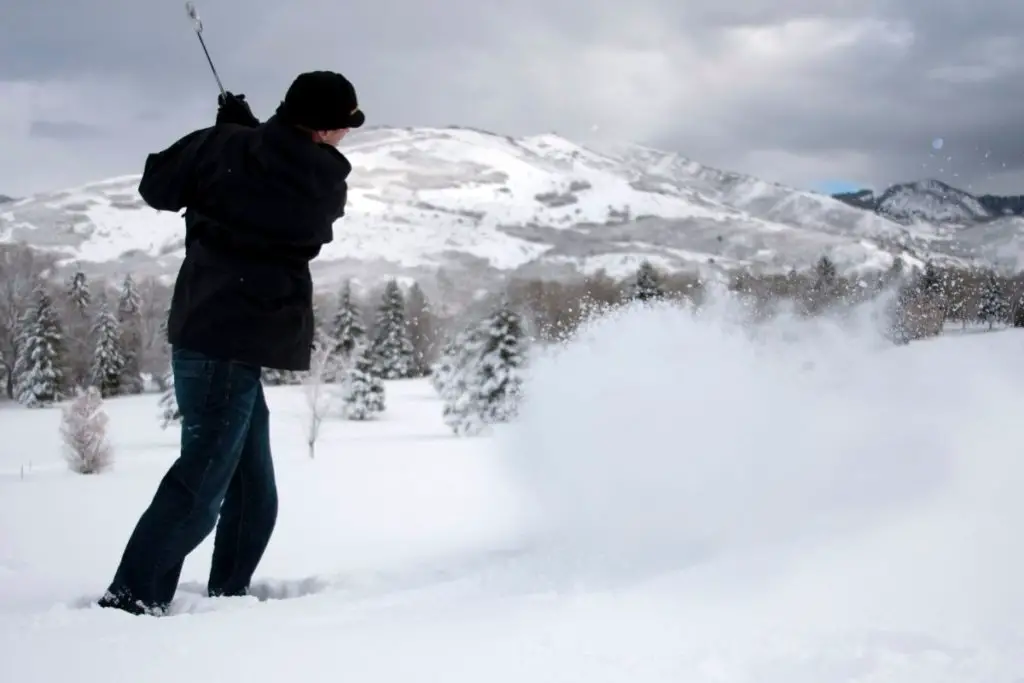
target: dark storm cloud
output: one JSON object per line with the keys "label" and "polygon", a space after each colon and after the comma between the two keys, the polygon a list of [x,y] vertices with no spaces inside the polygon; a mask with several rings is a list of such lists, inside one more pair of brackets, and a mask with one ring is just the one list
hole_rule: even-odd
{"label": "dark storm cloud", "polygon": [[[297,71],[318,68],[341,69],[355,81],[371,124],[416,125],[468,124],[516,134],[552,130],[583,138],[593,126],[620,137],[672,148],[701,161],[804,186],[838,177],[879,184],[933,173],[963,184],[1021,183],[1024,192],[1024,40],[1024,3],[1007,0],[857,0],[715,0],[522,0],[450,0],[442,4],[408,0],[343,3],[332,1],[199,0],[210,52],[228,88],[246,92],[258,115],[268,115]],[[185,129],[211,115],[217,90],[182,5],[177,0],[148,3],[119,0],[0,0],[0,80],[71,82],[81,79],[108,79],[120,85],[104,105],[126,129],[112,133],[119,159],[135,158],[154,147],[173,121]],[[78,119],[73,112],[48,112],[40,120]],[[796,21],[787,30],[755,31]],[[942,137],[943,149],[933,150],[932,140]],[[784,163],[757,159],[800,160]]]}

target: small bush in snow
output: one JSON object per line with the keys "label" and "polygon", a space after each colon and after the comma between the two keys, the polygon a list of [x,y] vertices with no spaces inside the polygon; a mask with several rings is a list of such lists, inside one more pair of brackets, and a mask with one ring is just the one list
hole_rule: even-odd
{"label": "small bush in snow", "polygon": [[65,457],[71,470],[81,474],[90,474],[101,473],[112,465],[113,455],[106,433],[108,418],[103,409],[103,400],[97,387],[89,387],[84,390],[80,390],[73,400],[62,410],[61,435],[65,445]]}
{"label": "small bush in snow", "polygon": [[337,341],[326,334],[320,334],[315,343],[310,368],[307,372],[303,373],[303,383],[307,412],[307,442],[309,458],[315,458],[315,447],[323,420],[328,411],[331,397],[326,386],[325,379],[337,376],[342,361],[335,352]]}

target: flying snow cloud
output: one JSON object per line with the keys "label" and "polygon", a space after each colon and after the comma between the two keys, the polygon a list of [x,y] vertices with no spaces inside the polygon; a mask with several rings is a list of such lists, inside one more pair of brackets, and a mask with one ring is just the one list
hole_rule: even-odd
{"label": "flying snow cloud", "polygon": [[843,321],[780,318],[753,331],[741,329],[732,303],[719,301],[695,315],[672,307],[636,307],[597,321],[564,348],[542,353],[531,368],[521,420],[500,435],[508,468],[535,513],[534,533],[549,553],[556,576],[569,582],[671,578],[692,590],[680,609],[763,616],[768,623],[801,622],[810,627],[868,623],[896,627],[978,627],[999,620],[1012,623],[1024,608],[1024,592],[1018,579],[1024,558],[1015,523],[1024,513],[1019,487],[1024,475],[1017,442],[1004,432],[1024,405],[1024,389],[1014,380],[1024,369],[1017,332],[923,342],[897,348],[880,338],[874,304]]}
{"label": "flying snow cloud", "polygon": [[[1012,2],[968,7],[956,2],[789,0],[768,5],[750,0],[699,1],[640,0],[625,6],[610,1],[534,0],[518,3],[458,0],[441,6],[401,0],[351,5],[315,0],[286,3],[226,0],[198,4],[213,58],[229,89],[246,92],[259,115],[268,115],[297,71],[320,68],[340,69],[355,80],[372,125],[469,125],[515,134],[555,131],[581,140],[596,134],[666,147],[703,162],[807,187],[834,176],[873,186],[930,175],[992,191],[1020,191],[1022,149],[1018,126],[1024,112],[1021,22],[1024,6]],[[6,1],[0,33],[0,119],[12,124],[0,129],[0,145],[9,161],[0,172],[0,191],[19,194],[109,175],[138,172],[145,154],[212,120],[217,90],[182,7],[173,3],[127,5],[106,0],[85,4]],[[99,128],[103,135],[60,140],[29,135],[34,121],[57,121]],[[90,96],[49,102],[51,95],[85,89]],[[939,135],[946,141],[941,151],[930,144]]]}

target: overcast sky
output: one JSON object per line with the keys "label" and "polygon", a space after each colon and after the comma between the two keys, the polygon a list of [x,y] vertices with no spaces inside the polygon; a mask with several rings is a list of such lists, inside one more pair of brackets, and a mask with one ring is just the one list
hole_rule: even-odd
{"label": "overcast sky", "polygon": [[[872,187],[930,175],[978,191],[1024,193],[1024,3],[1019,0],[415,0],[340,2],[336,0],[198,0],[208,46],[228,90],[245,92],[258,116],[268,117],[298,71],[326,68],[341,71],[354,80],[370,125],[469,125],[512,135],[554,131],[582,142],[593,136],[630,140],[677,151],[697,161],[803,187],[839,181]],[[181,1],[0,0],[0,193],[20,195],[140,171],[146,153],[164,147],[185,132],[213,122],[217,90]]]}

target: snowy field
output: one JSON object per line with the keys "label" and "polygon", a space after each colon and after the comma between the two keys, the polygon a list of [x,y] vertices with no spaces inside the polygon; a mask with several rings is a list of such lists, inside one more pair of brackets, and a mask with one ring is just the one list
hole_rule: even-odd
{"label": "snowy field", "polygon": [[1020,428],[1024,407],[1024,334],[1014,330],[952,336],[892,349],[865,335],[807,324],[772,324],[752,342],[713,310],[696,321],[682,312],[637,310],[598,325],[561,354],[536,361],[521,420],[488,437],[457,439],[442,424],[439,404],[426,381],[388,382],[388,412],[376,423],[327,422],[314,461],[307,457],[302,433],[303,401],[298,388],[268,390],[281,503],[278,526],[250,598],[203,598],[212,537],[189,558],[170,617],[137,617],[89,606],[109,581],[129,532],[176,452],[176,433],[159,430],[155,395],[108,401],[116,469],[100,476],[74,475],[62,463],[55,410],[0,409],[0,678],[4,682],[201,683],[247,681],[467,682],[1018,683],[1024,679],[1024,475]]}

